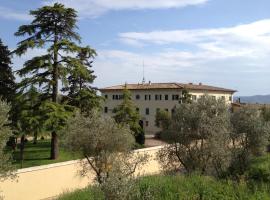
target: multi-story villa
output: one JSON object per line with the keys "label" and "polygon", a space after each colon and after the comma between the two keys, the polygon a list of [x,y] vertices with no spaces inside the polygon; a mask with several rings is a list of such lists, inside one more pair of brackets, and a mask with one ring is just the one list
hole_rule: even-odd
{"label": "multi-story villa", "polygon": [[150,83],[131,84],[127,84],[108,87],[100,89],[102,95],[105,99],[104,107],[104,113],[113,116],[113,109],[122,102],[122,94],[125,87],[131,92],[133,101],[137,107],[137,110],[140,114],[144,129],[146,134],[154,134],[160,130],[159,128],[155,126],[155,120],[156,112],[161,109],[165,110],[171,113],[175,107],[179,104],[179,99],[181,96],[183,90],[186,89],[192,96],[192,100],[196,101],[200,97],[205,94],[212,96],[214,98],[221,98],[225,100],[228,104],[232,104],[233,95],[236,91],[234,90],[211,86],[200,84],[202,83],[197,84],[189,83],[190,84],[174,83]]}

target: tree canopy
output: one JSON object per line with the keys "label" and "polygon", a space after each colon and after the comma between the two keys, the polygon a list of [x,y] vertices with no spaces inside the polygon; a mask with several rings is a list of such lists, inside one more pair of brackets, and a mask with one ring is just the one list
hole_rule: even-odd
{"label": "tree canopy", "polygon": [[113,116],[116,122],[123,125],[128,125],[133,132],[134,135],[136,139],[136,142],[140,144],[144,144],[144,133],[142,128],[139,123],[140,119],[140,116],[136,109],[136,107],[131,99],[131,94],[129,90],[125,87],[123,91],[123,99],[122,103],[117,106],[113,111],[114,112],[114,116]]}
{"label": "tree canopy", "polygon": [[4,100],[10,102],[11,102],[14,96],[15,92],[15,78],[13,74],[11,66],[10,51],[9,51],[7,46],[4,46],[4,45],[1,39],[0,40],[0,97]]}
{"label": "tree canopy", "polygon": [[[64,88],[69,88],[69,101],[71,105],[77,105],[72,102],[82,102],[78,105],[81,109],[83,104],[84,106],[85,101],[81,101],[85,96],[95,97],[95,93],[83,84],[93,81],[94,77],[91,70],[87,69],[86,63],[88,59],[92,58],[96,55],[95,51],[88,46],[84,47],[79,46],[81,39],[79,35],[76,31],[77,14],[75,10],[71,8],[65,8],[62,4],[56,3],[52,6],[45,6],[36,10],[29,11],[34,19],[30,24],[20,26],[15,35],[26,38],[19,42],[15,51],[17,55],[25,54],[29,49],[40,48],[48,49],[43,55],[37,56],[25,62],[23,68],[17,72],[23,78],[18,87],[23,91],[31,86],[38,87],[42,98],[39,98],[47,108],[48,113],[46,113],[47,119],[47,127],[51,128],[52,144],[51,158],[56,159],[58,155],[57,131],[60,126],[57,128],[54,126],[62,124],[64,119],[66,119],[66,114],[65,109],[68,108],[59,101],[64,96],[59,94],[59,83],[62,83]],[[50,121],[54,124],[49,125]],[[81,86],[80,90],[76,89]],[[82,90],[83,86],[85,90]],[[80,99],[77,98],[79,95]]]}
{"label": "tree canopy", "polygon": [[183,166],[187,172],[191,172],[198,171],[203,174],[208,173],[212,173],[219,176],[226,170],[230,162],[230,153],[229,149],[230,139],[230,116],[228,110],[228,108],[223,100],[217,100],[213,99],[209,96],[205,96],[204,98],[200,98],[197,102],[185,103],[179,105],[176,109],[166,134],[163,134],[169,145],[160,152],[160,158],[165,167],[172,167],[178,170],[180,166]]}
{"label": "tree canopy", "polygon": [[6,143],[11,135],[11,131],[8,125],[7,127],[7,124],[9,124],[8,117],[9,107],[7,103],[1,100],[0,101],[0,159],[0,181],[9,177],[13,174],[11,173],[13,168],[11,164],[11,155],[7,153],[4,149],[6,147]]}

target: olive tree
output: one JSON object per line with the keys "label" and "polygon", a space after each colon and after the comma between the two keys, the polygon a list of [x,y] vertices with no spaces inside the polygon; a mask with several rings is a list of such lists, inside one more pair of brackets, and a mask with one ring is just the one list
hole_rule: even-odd
{"label": "olive tree", "polygon": [[[270,122],[270,108],[265,106],[264,106],[259,110],[261,111],[261,115],[265,121],[265,122],[269,124]],[[268,132],[268,140],[267,151],[270,152],[270,132]]]}
{"label": "olive tree", "polygon": [[8,122],[9,124],[8,117],[9,107],[5,102],[0,100],[0,159],[0,181],[12,176],[12,169],[13,167],[11,165],[11,155],[4,151],[6,146],[6,143],[8,139],[11,135],[11,131],[8,125],[7,127]]}
{"label": "olive tree", "polygon": [[184,168],[186,172],[190,173],[196,171],[202,174],[211,173],[217,176],[221,176],[228,166],[230,162],[230,149],[229,145],[230,141],[230,115],[229,110],[225,102],[221,99],[217,100],[209,96],[204,96],[196,102],[182,103],[176,109],[174,115],[173,115],[168,129],[164,135],[164,139],[169,143],[166,147],[160,150],[159,155],[159,159],[165,168],[170,170],[174,169],[177,170]]}
{"label": "olive tree", "polygon": [[269,133],[270,129],[269,123],[265,121],[263,116],[260,110],[248,106],[244,106],[237,111],[233,113],[231,117],[231,121],[233,129],[231,135],[233,150],[233,160],[231,168],[234,174],[239,175],[243,174],[249,165],[249,161],[252,156],[257,156],[261,155],[265,153],[268,142]]}
{"label": "olive tree", "polygon": [[[147,155],[138,154],[131,150],[134,145],[135,141],[132,133],[129,128],[123,126],[116,123],[112,118],[101,116],[96,112],[92,112],[88,117],[78,114],[68,122],[68,126],[63,130],[64,134],[64,145],[73,152],[78,152],[82,154],[84,158],[81,160],[82,168],[81,173],[84,177],[88,172],[93,170],[96,176],[96,180],[102,187],[107,189],[105,195],[112,196],[117,191],[108,189],[108,184],[114,180],[114,184],[123,182],[134,176],[134,172],[144,164],[147,160]],[[119,186],[117,192],[124,190],[123,186]]]}

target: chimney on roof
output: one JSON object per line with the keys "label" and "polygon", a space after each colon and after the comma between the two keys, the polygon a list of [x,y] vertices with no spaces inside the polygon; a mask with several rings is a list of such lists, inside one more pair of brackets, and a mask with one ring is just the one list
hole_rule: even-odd
{"label": "chimney on roof", "polygon": [[149,85],[151,85],[151,81],[149,81]]}
{"label": "chimney on roof", "polygon": [[199,85],[201,86],[202,84],[200,81]]}

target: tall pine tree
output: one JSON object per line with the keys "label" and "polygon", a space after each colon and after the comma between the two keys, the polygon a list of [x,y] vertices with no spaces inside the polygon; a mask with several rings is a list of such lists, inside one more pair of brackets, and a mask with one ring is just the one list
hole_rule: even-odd
{"label": "tall pine tree", "polygon": [[100,98],[97,94],[97,90],[91,86],[91,85],[96,77],[93,73],[95,72],[92,69],[92,59],[96,56],[96,52],[94,50],[90,51],[87,51],[89,47],[85,47],[87,48],[81,50],[81,51],[77,56],[77,57],[81,63],[81,65],[75,66],[74,69],[68,78],[68,87],[63,88],[62,91],[64,92],[68,92],[68,95],[63,97],[63,101],[67,101],[69,105],[74,106],[80,109],[81,113],[85,115],[89,115],[91,110],[96,107],[100,107]]}
{"label": "tall pine tree", "polygon": [[42,94],[41,100],[45,106],[47,120],[46,125],[51,132],[51,159],[56,159],[58,156],[58,137],[57,132],[64,124],[70,110],[67,110],[65,105],[62,105],[60,101],[61,95],[59,92],[59,82],[65,87],[68,87],[68,82],[67,78],[73,74],[78,68],[83,69],[85,67],[78,56],[82,51],[92,55],[94,51],[88,47],[81,47],[77,44],[80,42],[80,36],[75,32],[76,26],[77,15],[75,10],[71,8],[66,8],[61,4],[56,3],[52,6],[45,6],[36,10],[30,11],[30,15],[32,15],[34,19],[30,24],[20,26],[18,31],[14,34],[17,36],[27,36],[27,38],[18,43],[18,46],[16,50],[17,55],[21,55],[27,52],[27,50],[37,48],[47,48],[47,53],[43,55],[37,56],[26,62],[21,70],[19,70],[19,75],[24,77],[20,84],[20,88],[23,90],[27,88],[31,85],[38,86]]}
{"label": "tall pine tree", "polygon": [[12,101],[15,91],[15,79],[13,75],[11,65],[10,52],[8,49],[8,47],[3,44],[1,38],[0,41],[0,98],[10,103]]}

